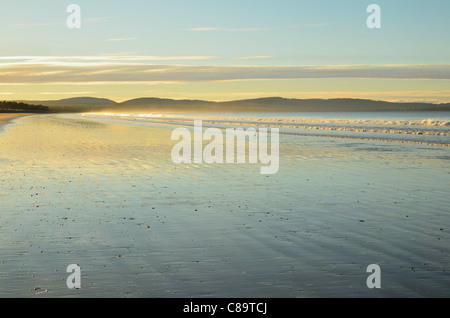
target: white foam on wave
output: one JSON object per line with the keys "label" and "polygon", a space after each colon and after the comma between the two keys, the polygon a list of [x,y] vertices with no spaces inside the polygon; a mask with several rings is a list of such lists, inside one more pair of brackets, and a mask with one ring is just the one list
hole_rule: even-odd
{"label": "white foam on wave", "polygon": [[422,120],[385,120],[363,119],[335,119],[331,118],[327,119],[321,118],[297,118],[261,117],[239,117],[209,116],[187,115],[179,116],[176,114],[135,113],[134,113],[86,113],[82,116],[112,117],[143,118],[165,118],[168,120],[198,119],[209,120],[225,120],[251,123],[249,122],[278,123],[286,124],[293,123],[309,123],[332,124],[350,124],[373,125],[391,125],[414,126],[438,126],[445,127],[450,126],[450,121],[434,119],[430,118]]}
{"label": "white foam on wave", "polygon": [[432,119],[416,120],[391,120],[369,119],[339,119],[329,118],[271,117],[243,117],[238,114],[234,116],[222,116],[187,114],[180,114],[130,113],[126,114],[120,113],[88,113],[82,115],[86,117],[100,117],[112,119],[125,119],[131,121],[138,121],[158,123],[179,124],[191,125],[194,120],[202,120],[204,124],[213,125],[270,127],[274,127],[291,130],[296,129],[321,130],[341,132],[374,133],[379,133],[387,135],[412,135],[441,136],[445,137],[450,136],[450,121]]}

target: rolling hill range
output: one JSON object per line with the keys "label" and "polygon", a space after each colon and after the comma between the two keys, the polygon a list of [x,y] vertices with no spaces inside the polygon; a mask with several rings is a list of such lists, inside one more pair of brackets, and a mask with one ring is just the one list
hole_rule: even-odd
{"label": "rolling hill range", "polygon": [[180,100],[156,98],[138,98],[119,103],[108,99],[87,97],[81,97],[50,101],[24,101],[28,104],[48,106],[52,111],[59,112],[117,111],[128,112],[345,112],[368,111],[450,111],[450,103],[437,104],[427,103],[402,103],[361,99],[290,99],[278,97],[265,98],[218,102],[199,100]]}

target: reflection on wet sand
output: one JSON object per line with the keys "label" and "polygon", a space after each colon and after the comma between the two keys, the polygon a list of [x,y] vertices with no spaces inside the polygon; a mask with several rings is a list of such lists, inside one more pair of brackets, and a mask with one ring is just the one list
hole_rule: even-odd
{"label": "reflection on wet sand", "polygon": [[[164,297],[330,297],[428,296],[449,297],[450,219],[448,215],[449,147],[344,139],[305,137],[286,135],[280,136],[280,169],[276,175],[261,175],[257,164],[174,164],[171,159],[173,125],[136,123],[117,120],[87,119],[77,115],[40,115],[21,118],[6,126],[0,136],[0,295],[16,297],[64,296]],[[81,289],[71,291],[66,285],[68,264],[79,264],[81,269]],[[378,290],[367,289],[368,264],[379,264],[382,275],[382,288]]]}

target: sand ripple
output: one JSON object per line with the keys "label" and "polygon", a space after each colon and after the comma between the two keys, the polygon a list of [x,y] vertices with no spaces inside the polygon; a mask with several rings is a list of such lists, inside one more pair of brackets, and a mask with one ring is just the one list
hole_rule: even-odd
{"label": "sand ripple", "polygon": [[[10,297],[319,297],[448,297],[450,253],[449,180],[448,147],[345,139],[282,135],[280,141],[280,171],[274,175],[260,175],[258,166],[245,164],[223,165],[174,165],[170,159],[170,134],[173,126],[97,120],[76,115],[42,115],[22,118],[7,126],[0,136],[0,253],[0,296]],[[81,265],[83,287],[75,292],[65,286],[67,264]],[[365,286],[367,265],[377,263],[382,269],[382,290],[371,290]]]}

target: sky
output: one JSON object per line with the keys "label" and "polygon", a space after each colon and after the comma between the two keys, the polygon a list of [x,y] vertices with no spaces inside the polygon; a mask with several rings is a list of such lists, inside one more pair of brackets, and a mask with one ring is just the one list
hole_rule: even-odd
{"label": "sky", "polygon": [[[148,0],[144,1],[92,0],[0,0],[0,100],[50,100],[86,96],[108,98],[119,102],[138,97],[155,97],[181,99],[229,100],[275,96],[290,98],[365,98],[396,101],[450,102],[450,0],[369,0],[276,0]],[[370,4],[377,4],[381,11],[380,18],[381,28],[368,28],[366,20],[372,14],[366,10]],[[71,3],[80,6],[80,28],[69,28],[66,20],[73,14],[66,9]]]}

